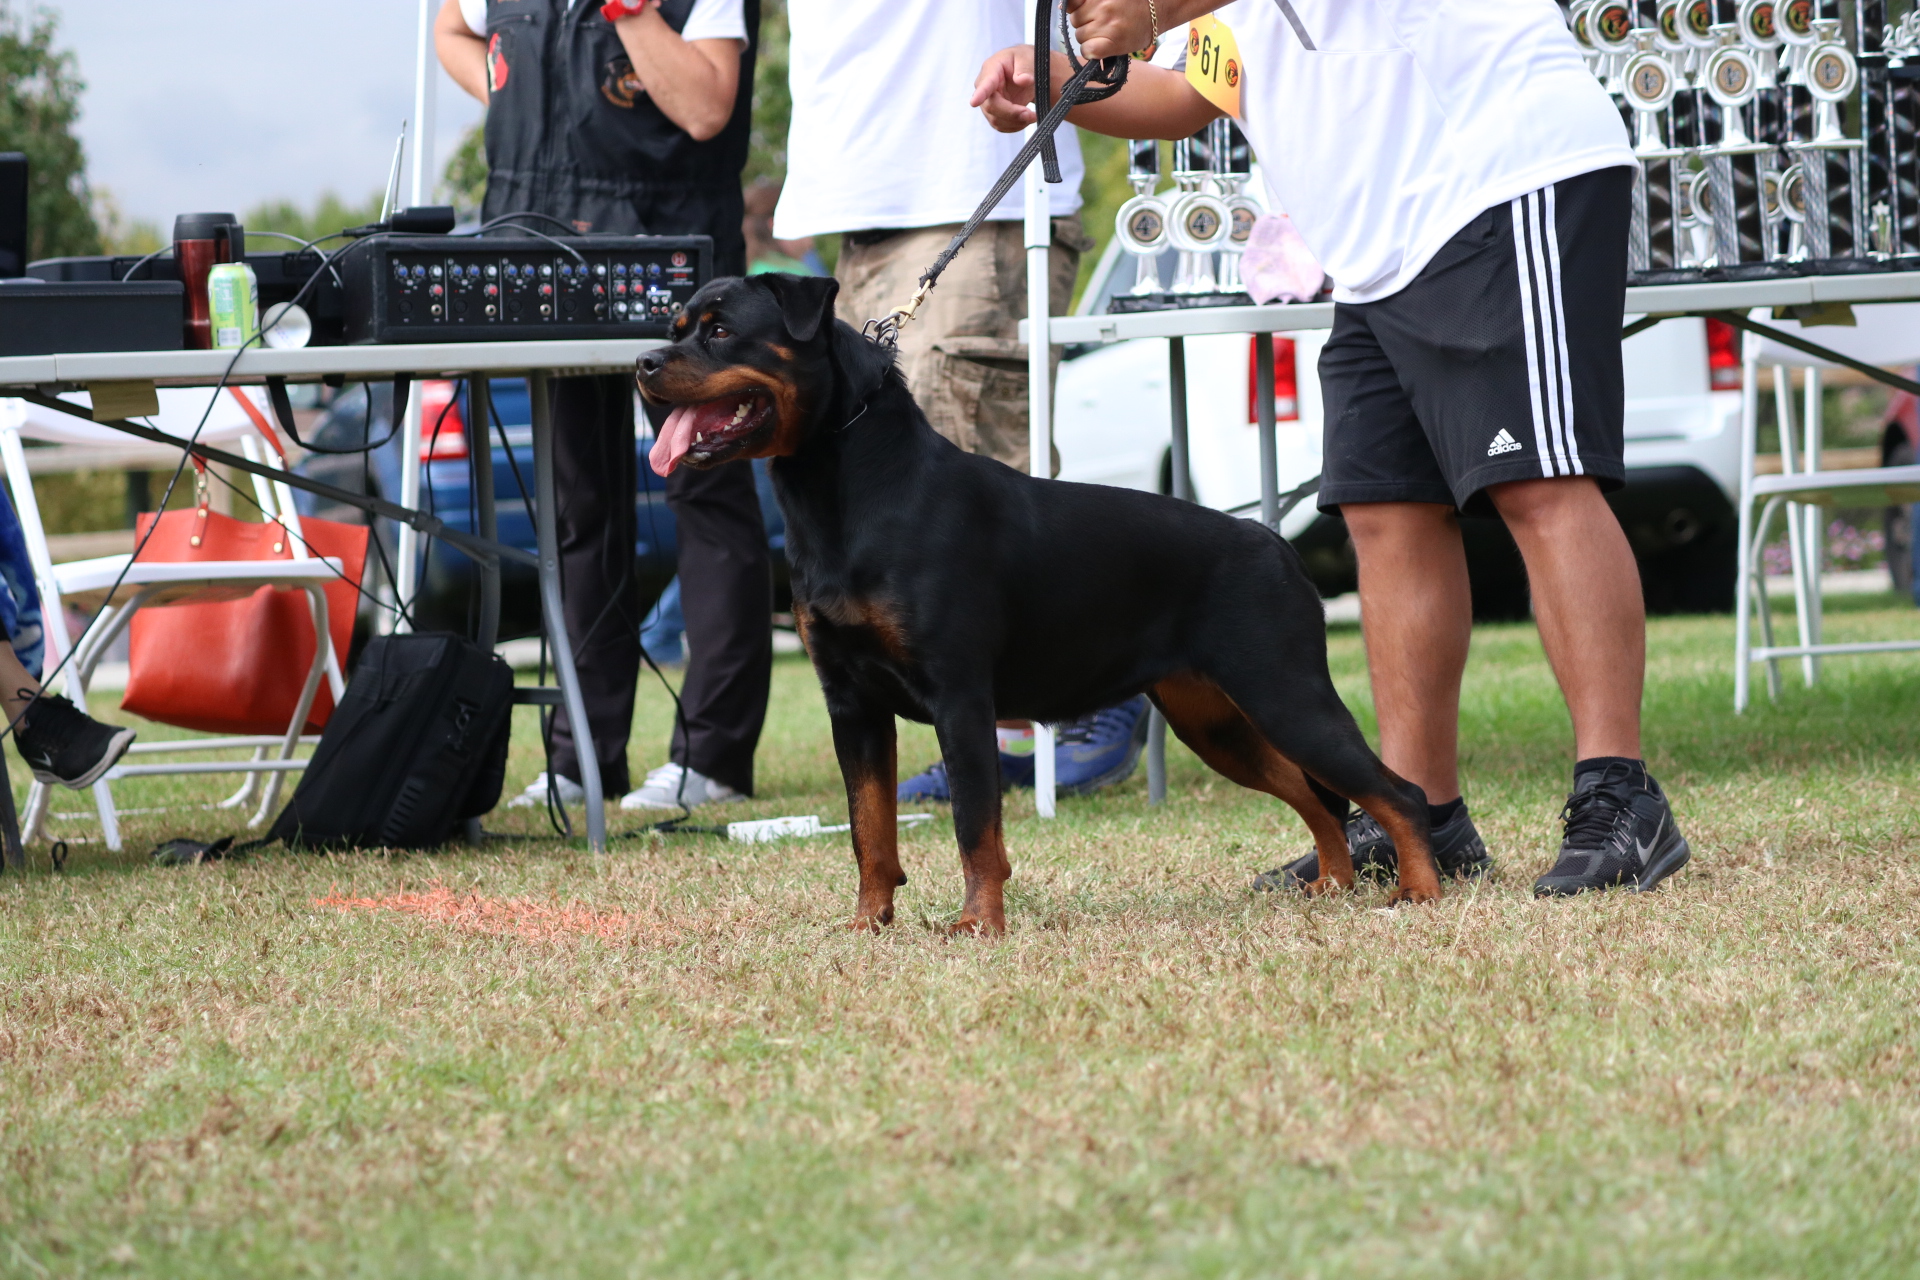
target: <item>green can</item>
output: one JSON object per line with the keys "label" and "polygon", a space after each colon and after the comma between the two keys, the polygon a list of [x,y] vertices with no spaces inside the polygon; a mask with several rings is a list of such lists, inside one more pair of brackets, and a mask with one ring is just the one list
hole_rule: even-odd
{"label": "green can", "polygon": [[256,272],[246,263],[220,263],[211,268],[208,277],[208,292],[212,347],[230,349],[246,346],[254,341],[259,331],[258,285]]}

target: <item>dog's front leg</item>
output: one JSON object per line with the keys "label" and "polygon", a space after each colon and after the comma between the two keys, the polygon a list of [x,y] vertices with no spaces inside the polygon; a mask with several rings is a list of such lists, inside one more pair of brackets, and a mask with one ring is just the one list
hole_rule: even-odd
{"label": "dog's front leg", "polygon": [[830,713],[836,751],[848,797],[852,840],[859,878],[856,914],[849,927],[858,931],[872,931],[892,922],[894,915],[894,891],[907,880],[898,860],[896,803],[897,787],[896,727],[892,713],[863,708]]}
{"label": "dog's front leg", "polygon": [[955,933],[998,935],[1005,932],[1003,885],[1011,873],[1003,841],[999,766],[992,706],[985,704],[942,710],[936,714],[936,725],[951,792],[956,833],[964,870],[966,895],[960,919],[950,928]]}

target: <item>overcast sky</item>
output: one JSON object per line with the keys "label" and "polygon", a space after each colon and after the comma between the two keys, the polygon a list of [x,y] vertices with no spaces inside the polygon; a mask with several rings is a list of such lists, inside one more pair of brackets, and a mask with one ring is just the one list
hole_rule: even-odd
{"label": "overcast sky", "polygon": [[[285,197],[305,207],[328,189],[355,201],[383,187],[400,123],[412,113],[418,0],[331,0],[323,5],[275,0],[107,0],[38,0],[59,18],[58,46],[75,54],[85,87],[80,128],[92,184],[109,189],[127,215],[156,222],[165,236],[177,212],[242,211],[262,201]],[[462,133],[480,118],[481,109],[433,64],[437,88],[436,175]],[[33,8],[34,0],[12,5],[16,12]]]}

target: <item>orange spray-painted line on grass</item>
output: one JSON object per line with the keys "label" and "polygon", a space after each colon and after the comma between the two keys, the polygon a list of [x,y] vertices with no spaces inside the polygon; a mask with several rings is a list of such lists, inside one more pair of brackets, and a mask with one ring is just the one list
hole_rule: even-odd
{"label": "orange spray-painted line on grass", "polygon": [[578,905],[559,906],[525,899],[486,898],[472,893],[461,895],[437,885],[424,892],[403,892],[374,897],[347,897],[334,893],[313,900],[313,906],[346,912],[358,910],[399,912],[441,922],[468,931],[518,937],[539,941],[571,935],[596,937],[609,941],[628,942],[659,933],[659,928],[620,911],[598,911]]}

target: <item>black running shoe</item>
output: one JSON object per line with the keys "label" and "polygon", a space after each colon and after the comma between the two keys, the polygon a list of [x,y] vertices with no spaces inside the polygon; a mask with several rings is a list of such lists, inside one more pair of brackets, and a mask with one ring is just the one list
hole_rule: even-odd
{"label": "black running shoe", "polygon": [[[1432,849],[1440,875],[1459,879],[1478,878],[1493,870],[1494,863],[1463,804],[1450,819],[1431,833]],[[1397,855],[1391,838],[1373,817],[1357,810],[1347,821],[1345,830],[1357,877],[1384,882],[1397,879]],[[1252,886],[1257,892],[1287,888],[1301,888],[1321,877],[1317,851],[1312,851],[1292,863],[1257,876]]]}
{"label": "black running shoe", "polygon": [[100,723],[79,710],[69,699],[43,692],[35,696],[16,726],[15,735],[21,756],[29,765],[36,780],[81,790],[93,784],[124,755],[136,735],[136,730]]}
{"label": "black running shoe", "polygon": [[1556,866],[1535,882],[1537,896],[1569,896],[1586,891],[1622,887],[1635,891],[1649,891],[1689,862],[1690,848],[1678,829],[1665,795],[1649,774],[1620,763],[1579,779],[1563,810],[1565,833]]}

